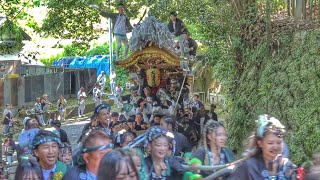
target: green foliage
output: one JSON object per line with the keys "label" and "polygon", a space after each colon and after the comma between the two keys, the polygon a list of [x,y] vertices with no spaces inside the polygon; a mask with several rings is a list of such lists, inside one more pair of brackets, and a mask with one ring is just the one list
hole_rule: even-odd
{"label": "green foliage", "polygon": [[[32,3],[28,0],[14,0],[16,1],[8,0],[2,0],[0,3],[0,10],[1,14],[5,16],[7,20],[5,23],[1,25],[0,34],[1,38],[3,34],[9,34],[10,38],[15,41],[14,42],[14,48],[21,48],[23,44],[22,43],[22,30],[19,26],[18,20],[24,19],[29,16],[26,10],[26,9],[32,6]],[[3,52],[7,52],[11,50],[6,47],[7,46],[0,46],[0,50]]]}
{"label": "green foliage", "polygon": [[87,44],[88,43],[74,43],[70,45],[67,45],[64,49],[63,56],[68,57],[76,56],[80,56],[85,53],[88,49],[89,48]]}
{"label": "green foliage", "polygon": [[85,56],[103,55],[108,55],[109,53],[109,43],[104,43],[104,44],[100,46],[96,46],[95,48],[91,49],[88,51],[82,54]]}
{"label": "green foliage", "polygon": [[[8,40],[14,40],[14,48],[20,49],[21,48],[23,44],[22,43],[23,38],[22,33],[22,29],[17,26],[17,25],[10,21],[5,21],[4,25],[0,28],[0,39],[1,41]],[[0,47],[0,51],[1,50],[7,51],[6,50],[7,47],[2,44]]]}
{"label": "green foliage", "polygon": [[47,66],[51,66],[54,61],[65,56],[63,54],[62,52],[61,54],[53,55],[48,58],[43,58],[39,60],[43,63],[43,64]]}
{"label": "green foliage", "polygon": [[[116,75],[116,83],[121,85],[120,86],[125,90],[123,91],[127,90],[124,88],[126,83],[129,82],[129,73],[126,69],[117,67],[114,68]],[[109,92],[111,92],[111,90],[110,86],[106,86],[105,90]],[[106,84],[110,84],[110,80],[108,75],[107,78]]]}
{"label": "green foliage", "polygon": [[86,43],[73,43],[73,44],[65,46],[64,49],[64,51],[60,54],[54,55],[56,56],[52,56],[49,58],[44,58],[39,60],[44,64],[48,66],[51,66],[54,61],[59,59],[60,58],[65,57],[69,57],[80,56],[84,54],[85,54],[88,49],[88,47]]}
{"label": "green foliage", "polygon": [[319,59],[320,55],[317,50],[320,46],[317,39],[320,37],[320,30],[315,30],[308,32],[294,33],[293,35],[283,34],[278,34],[275,38],[279,41],[280,47],[275,47],[276,54],[272,58],[270,51],[270,46],[266,43],[260,43],[253,49],[247,49],[243,55],[244,63],[244,70],[240,77],[239,83],[230,87],[237,88],[233,90],[232,98],[233,102],[230,107],[230,119],[228,123],[231,145],[235,148],[241,147],[241,143],[249,134],[254,128],[254,120],[261,114],[267,113],[280,119],[283,124],[286,125],[288,133],[286,140],[289,146],[292,156],[292,160],[297,163],[301,163],[311,158],[312,154],[319,144],[320,140],[319,117],[320,113],[318,93],[320,85],[320,75],[318,71],[320,67]]}
{"label": "green foliage", "polygon": [[88,1],[76,0],[50,0],[48,3],[48,7],[49,11],[45,20],[44,18],[43,24],[41,28],[41,32],[48,36],[57,37],[55,38],[73,39],[78,42],[88,42],[98,37],[98,32],[94,30],[94,24],[99,23],[100,21],[100,17],[97,11],[93,10],[88,7]]}

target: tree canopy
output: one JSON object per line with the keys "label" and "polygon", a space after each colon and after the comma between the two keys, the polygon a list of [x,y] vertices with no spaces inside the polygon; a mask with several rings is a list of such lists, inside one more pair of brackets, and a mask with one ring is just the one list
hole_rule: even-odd
{"label": "tree canopy", "polygon": [[[243,141],[255,127],[254,121],[260,113],[268,113],[280,119],[287,127],[290,136],[286,138],[292,152],[293,159],[299,163],[309,158],[319,143],[320,132],[318,128],[319,109],[318,98],[311,102],[310,99],[317,95],[318,89],[318,74],[315,67],[319,66],[315,60],[319,57],[317,49],[318,45],[315,40],[319,38],[319,32],[315,30],[304,34],[299,32],[312,30],[319,27],[319,24],[311,20],[319,20],[319,1],[281,0],[178,0],[125,0],[119,1],[110,0],[106,2],[101,0],[47,0],[43,2],[31,3],[27,0],[19,0],[13,1],[3,0],[1,6],[7,17],[13,20],[26,18],[26,12],[24,7],[38,6],[44,4],[47,8],[47,15],[42,24],[37,24],[32,21],[32,17],[28,17],[29,25],[42,35],[60,38],[72,39],[79,43],[87,43],[95,38],[101,33],[95,30],[94,25],[100,22],[99,10],[91,9],[90,5],[95,4],[101,9],[112,12],[116,12],[117,3],[123,3],[126,7],[127,14],[130,18],[141,17],[143,11],[149,8],[150,14],[164,22],[168,22],[170,11],[177,11],[178,15],[186,24],[192,35],[202,42],[205,53],[202,63],[204,68],[214,68],[213,76],[223,82],[223,92],[228,98],[228,116],[226,120],[230,137],[229,141],[232,148],[237,149],[242,146]],[[298,20],[309,20],[310,24],[304,23],[302,27]],[[298,76],[295,72],[299,72]]]}

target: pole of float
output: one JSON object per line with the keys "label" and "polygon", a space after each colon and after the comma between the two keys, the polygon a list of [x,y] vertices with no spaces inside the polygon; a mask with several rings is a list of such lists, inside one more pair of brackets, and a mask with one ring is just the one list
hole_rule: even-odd
{"label": "pole of float", "polygon": [[109,19],[109,73],[111,73],[113,66],[112,68],[113,58],[113,47],[112,32],[112,21],[110,17]]}
{"label": "pole of float", "polygon": [[187,75],[187,72],[185,72],[184,78],[180,89],[178,97],[176,101],[175,108],[174,106],[174,111],[173,111],[175,115],[176,113],[176,109],[179,102],[179,99],[181,95],[184,85]]}
{"label": "pole of float", "polygon": [[[109,73],[111,74],[112,69],[113,67],[112,68],[113,58],[113,48],[112,33],[112,29],[113,31],[112,26],[113,26],[112,24],[112,20],[113,19],[109,18]],[[111,8],[111,0],[109,0],[109,11]]]}

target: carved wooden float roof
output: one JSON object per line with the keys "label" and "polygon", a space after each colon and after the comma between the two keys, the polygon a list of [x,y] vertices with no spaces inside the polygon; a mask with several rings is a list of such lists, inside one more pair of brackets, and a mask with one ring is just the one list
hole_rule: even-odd
{"label": "carved wooden float roof", "polygon": [[155,45],[151,45],[139,51],[136,51],[131,54],[128,58],[121,61],[115,61],[115,65],[125,68],[129,68],[133,66],[137,65],[141,67],[142,66],[146,69],[151,68],[149,67],[166,68],[173,68],[180,67],[180,59],[177,55],[173,53],[168,50],[160,48],[159,47]]}

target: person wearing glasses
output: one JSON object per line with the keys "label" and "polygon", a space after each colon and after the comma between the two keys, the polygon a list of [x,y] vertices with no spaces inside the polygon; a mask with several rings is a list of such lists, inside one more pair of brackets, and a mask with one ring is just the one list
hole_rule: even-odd
{"label": "person wearing glasses", "polygon": [[112,141],[111,137],[102,131],[100,130],[93,130],[83,139],[81,148],[80,153],[81,154],[78,159],[78,165],[71,168],[68,171],[63,178],[63,180],[71,180],[75,179],[84,180],[96,180],[97,178],[99,167],[100,162],[103,156],[109,152],[112,151],[113,147]]}

